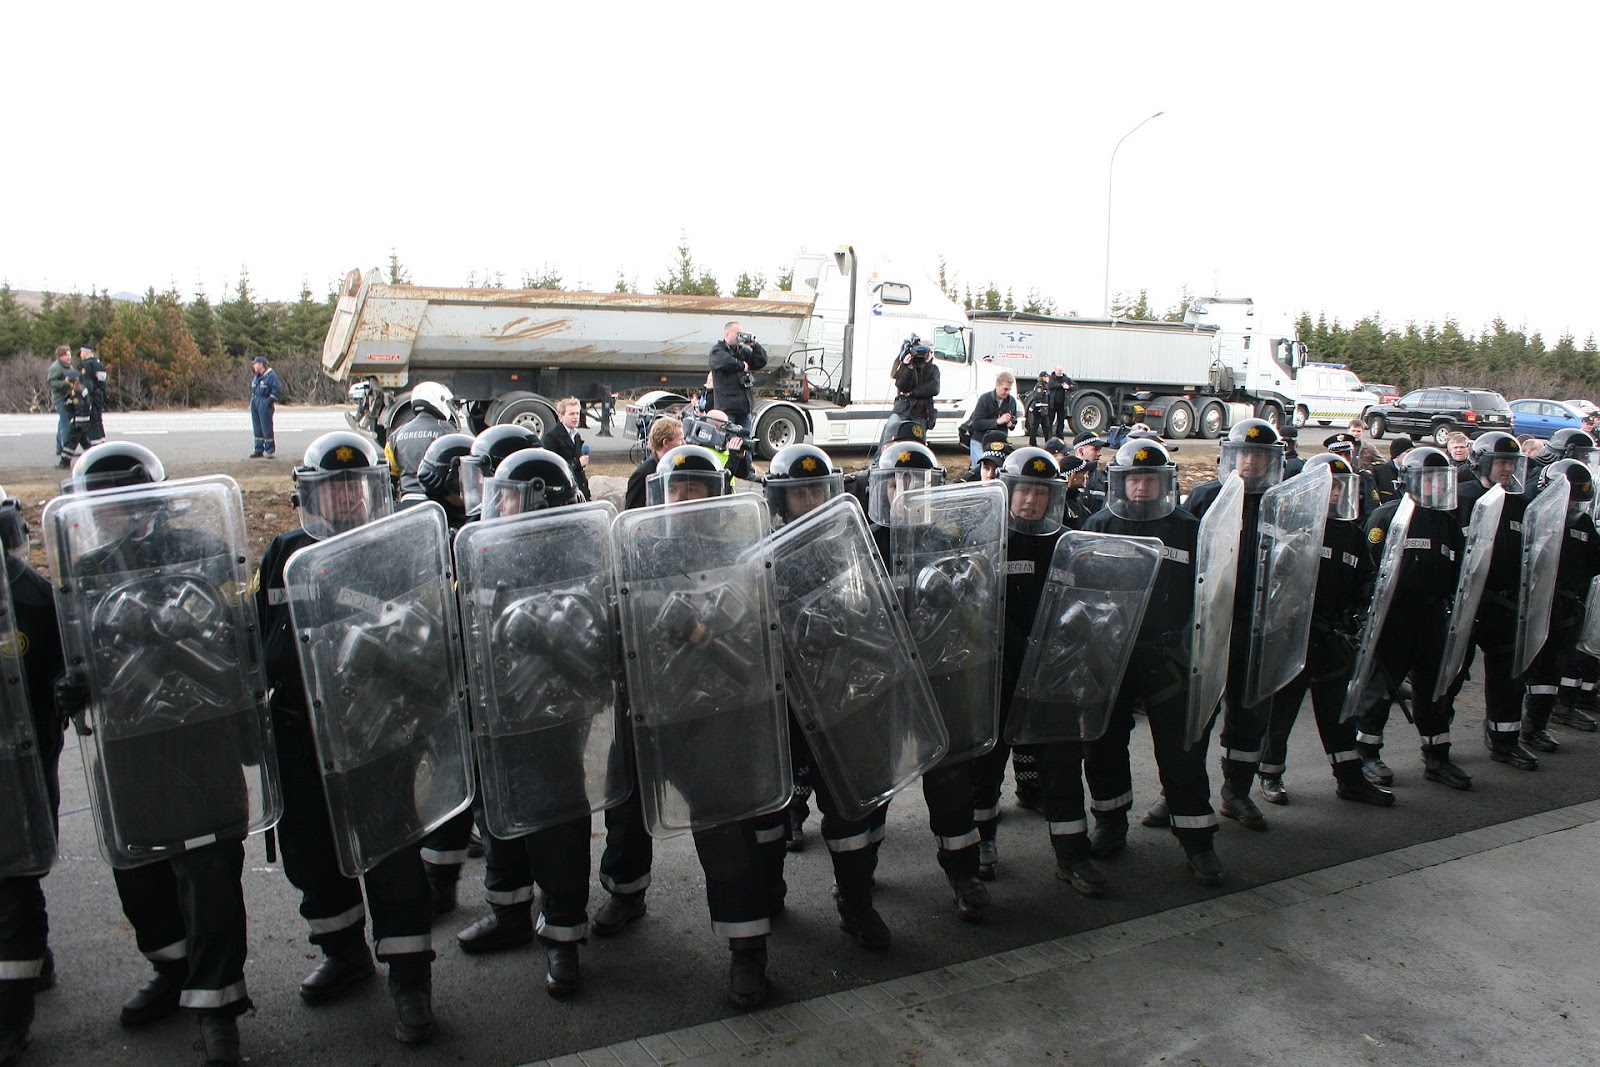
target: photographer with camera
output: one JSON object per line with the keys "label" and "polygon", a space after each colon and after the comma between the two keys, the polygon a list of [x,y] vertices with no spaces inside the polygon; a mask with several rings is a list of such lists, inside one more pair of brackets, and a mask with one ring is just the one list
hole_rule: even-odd
{"label": "photographer with camera", "polygon": [[920,424],[925,432],[933,428],[937,417],[933,401],[940,389],[940,370],[933,361],[931,348],[922,342],[919,336],[912,334],[901,346],[899,357],[892,370],[897,392],[892,414],[886,422],[879,445],[892,440],[901,423],[911,421]]}
{"label": "photographer with camera", "polygon": [[742,324],[735,320],[725,324],[723,339],[712,348],[709,357],[713,394],[712,405],[723,412],[730,423],[742,429],[742,436],[748,436],[752,428],[750,416],[753,406],[754,373],[767,365],[768,357],[766,351],[752,335],[742,331]]}
{"label": "photographer with camera", "polygon": [[683,443],[705,447],[715,453],[727,471],[736,479],[749,479],[753,477],[752,462],[746,430],[727,413],[719,409],[712,409],[699,416],[685,414],[682,423]]}

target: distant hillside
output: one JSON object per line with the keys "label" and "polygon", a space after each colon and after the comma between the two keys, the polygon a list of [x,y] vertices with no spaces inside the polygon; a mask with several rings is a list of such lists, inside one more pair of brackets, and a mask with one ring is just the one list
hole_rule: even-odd
{"label": "distant hillside", "polygon": [[[12,289],[12,293],[19,306],[30,311],[38,311],[43,305],[44,292],[39,291]],[[140,295],[123,291],[110,294],[110,298],[114,301],[138,302],[144,298]],[[58,298],[67,294],[55,293]]]}

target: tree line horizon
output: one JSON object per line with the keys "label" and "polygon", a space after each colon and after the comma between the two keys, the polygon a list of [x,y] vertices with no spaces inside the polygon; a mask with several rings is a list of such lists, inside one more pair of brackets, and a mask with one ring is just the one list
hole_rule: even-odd
{"label": "tree line horizon", "polygon": [[[337,284],[319,299],[304,282],[297,301],[261,300],[253,290],[244,267],[230,296],[213,305],[202,285],[187,302],[174,286],[160,293],[151,287],[140,300],[112,299],[107,291],[41,294],[39,308],[26,306],[7,282],[0,282],[0,411],[50,411],[42,363],[58,345],[93,348],[111,368],[111,410],[205,406],[246,396],[251,356],[266,355],[280,372],[287,401],[318,404],[343,402],[346,389],[321,373],[320,350],[339,297]],[[1337,317],[1301,312],[1296,326],[1314,361],[1346,365],[1363,380],[1388,383],[1404,391],[1438,384],[1493,388],[1509,400],[1522,397],[1573,398],[1600,395],[1600,347],[1593,332],[1580,344],[1569,331],[1549,346],[1540,332],[1514,329],[1498,316],[1476,333],[1464,330],[1457,319],[1385,327],[1380,314],[1364,315],[1347,326]],[[655,281],[656,294],[756,297],[767,287],[767,276],[759,271],[742,270],[726,295],[714,274],[697,263],[684,242],[669,270]],[[1033,288],[1017,301],[1010,286],[956,284],[943,257],[939,258],[937,283],[947,296],[967,309],[1076,316]],[[1113,316],[1151,321],[1180,321],[1194,295],[1184,286],[1173,304],[1158,310],[1146,289],[1115,295]],[[469,273],[467,288],[565,289],[565,278],[549,266],[522,274],[520,286],[506,285],[502,272]],[[411,284],[410,271],[392,250],[385,274],[391,284]],[[619,269],[613,292],[643,291]],[[792,270],[773,274],[774,288],[790,290]]]}

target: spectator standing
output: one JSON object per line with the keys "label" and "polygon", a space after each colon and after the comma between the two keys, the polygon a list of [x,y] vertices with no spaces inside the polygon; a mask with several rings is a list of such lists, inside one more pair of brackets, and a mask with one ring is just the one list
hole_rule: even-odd
{"label": "spectator standing", "polygon": [[108,370],[94,350],[85,346],[79,349],[79,363],[82,382],[91,403],[89,441],[93,443],[104,439],[103,414],[108,402]]}
{"label": "spectator standing", "polygon": [[282,389],[276,372],[271,369],[265,356],[258,355],[252,359],[253,379],[251,389],[250,409],[254,436],[254,449],[248,458],[272,458],[275,454],[275,441],[273,423],[276,403],[281,399]]}
{"label": "spectator standing", "polygon": [[1012,394],[1015,384],[1015,377],[1009,370],[997,373],[995,388],[979,397],[967,424],[970,434],[970,446],[971,464],[977,465],[985,449],[983,442],[990,431],[1001,430],[1009,436],[1021,419],[1023,413],[1019,401]]}
{"label": "spectator standing", "polygon": [[582,493],[585,500],[590,499],[590,491],[586,476],[586,468],[589,462],[588,450],[577,430],[581,408],[580,402],[576,398],[568,397],[557,401],[556,411],[560,424],[545,431],[541,442],[542,446],[562,457],[567,463],[572,473],[575,484]]}
{"label": "spectator standing", "polygon": [[51,402],[58,415],[58,425],[56,437],[56,448],[59,455],[64,448],[69,424],[67,401],[68,390],[66,376],[72,366],[71,348],[66,345],[58,345],[55,350],[54,359],[47,372],[47,384],[49,389]]}

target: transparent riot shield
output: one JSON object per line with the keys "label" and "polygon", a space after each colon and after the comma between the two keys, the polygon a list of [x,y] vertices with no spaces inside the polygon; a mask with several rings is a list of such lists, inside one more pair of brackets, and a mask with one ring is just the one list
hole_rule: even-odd
{"label": "transparent riot shield", "polygon": [[1058,540],[1023,660],[1006,732],[1006,741],[1012,745],[1070,741],[1091,742],[1103,736],[1160,567],[1163,544],[1157,539],[1068,531]]}
{"label": "transparent riot shield", "polygon": [[466,525],[457,536],[454,546],[483,805],[488,829],[498,838],[514,838],[611,807],[627,797],[630,778],[618,736],[620,658],[615,634],[609,530],[617,512],[609,503],[600,502],[533,512]]}
{"label": "transparent riot shield", "polygon": [[1352,672],[1341,709],[1340,721],[1347,721],[1358,713],[1362,694],[1376,663],[1377,645],[1397,588],[1408,529],[1415,506],[1415,500],[1407,494],[1402,496],[1387,530],[1375,581],[1373,597],[1361,631]]}
{"label": "transparent riot shield", "polygon": [[840,495],[771,536],[770,555],[777,591],[789,705],[836,803],[847,818],[861,818],[941,759],[948,746],[948,735],[901,606],[875,550],[863,512],[852,499]]}
{"label": "transparent riot shield", "polygon": [[91,804],[103,853],[114,867],[137,866],[224,838],[239,838],[272,825],[281,813],[281,795],[270,725],[257,620],[248,596],[247,541],[240,490],[230,478],[215,476],[58,497],[45,508],[44,526],[67,661],[90,697],[79,725]]}
{"label": "transparent riot shield", "polygon": [[1485,589],[1493,550],[1504,506],[1505,490],[1496,483],[1474,503],[1468,528],[1460,576],[1453,600],[1445,649],[1433,688],[1432,700],[1440,700],[1463,668],[1475,628],[1477,611]]}
{"label": "transparent riot shield", "polygon": [[1583,622],[1576,645],[1579,650],[1591,656],[1600,656],[1600,577],[1596,577],[1591,583],[1586,599]]}
{"label": "transparent riot shield", "polygon": [[1007,500],[1002,483],[989,481],[904,491],[900,516],[917,520],[892,526],[889,566],[949,739],[943,764],[974,758],[992,748],[996,742],[1000,687],[1000,648],[1004,627],[1004,570]]}
{"label": "transparent riot shield", "polygon": [[777,810],[789,801],[793,789],[774,588],[764,542],[770,529],[765,501],[757,494],[741,494],[625,511],[613,523],[611,535],[639,784],[646,823],[655,837],[667,837]]}
{"label": "transparent riot shield", "polygon": [[1552,480],[1526,509],[1523,519],[1522,565],[1518,591],[1517,624],[1513,666],[1514,677],[1524,674],[1548,637],[1556,585],[1558,562],[1565,530],[1566,516],[1571,486],[1566,478]]}
{"label": "transparent riot shield", "polygon": [[1320,465],[1268,489],[1262,495],[1252,611],[1243,700],[1248,708],[1262,703],[1296,677],[1304,667],[1311,627],[1313,602],[1319,573],[1332,479],[1330,467]]}
{"label": "transparent riot shield", "polygon": [[301,549],[288,560],[284,574],[293,628],[300,642],[301,666],[341,869],[353,878],[366,872],[397,851],[417,841],[466,807],[473,793],[465,682],[457,630],[445,512],[428,501]]}
{"label": "transparent riot shield", "polygon": [[48,872],[57,853],[54,822],[23,674],[23,645],[16,628],[8,581],[0,574],[0,810],[6,813],[0,824],[0,877],[39,877]]}
{"label": "transparent riot shield", "polygon": [[1191,631],[1186,746],[1191,747],[1203,736],[1226,687],[1244,499],[1243,480],[1234,472],[1230,472],[1200,524],[1195,563],[1195,594]]}

